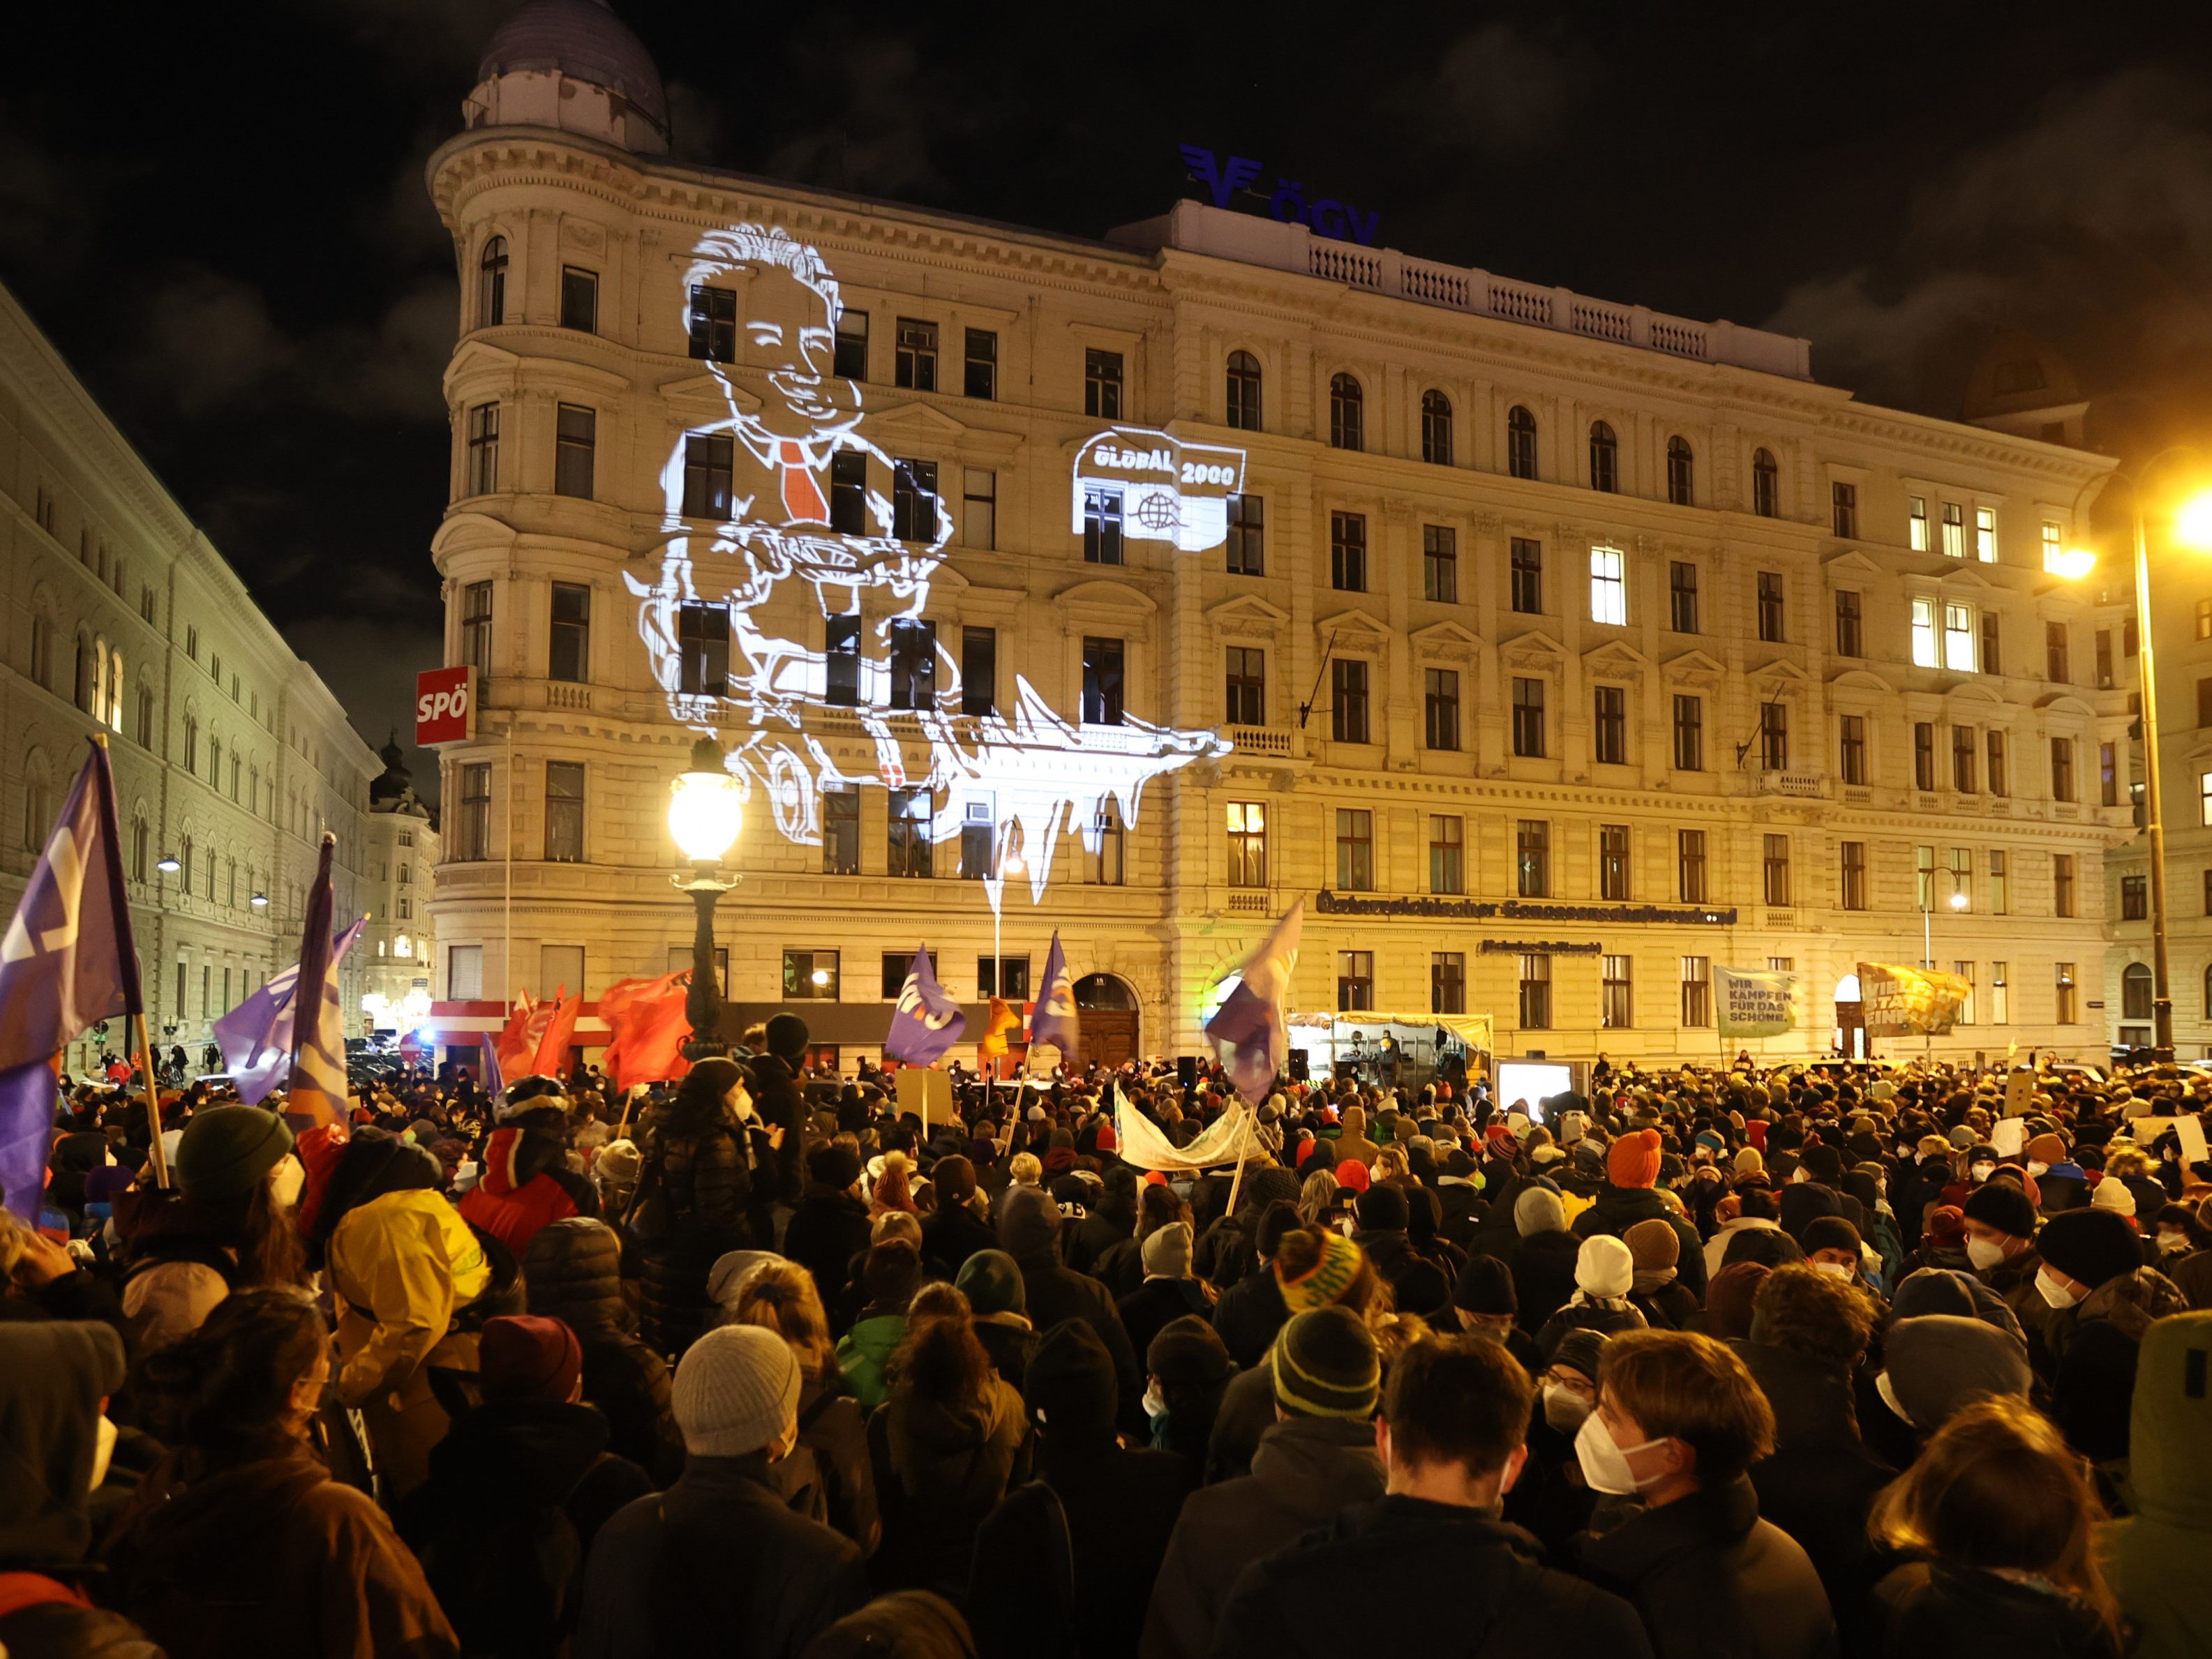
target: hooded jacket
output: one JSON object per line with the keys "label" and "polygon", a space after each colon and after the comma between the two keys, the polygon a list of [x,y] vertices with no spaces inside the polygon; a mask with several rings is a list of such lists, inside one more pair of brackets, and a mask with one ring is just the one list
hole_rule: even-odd
{"label": "hooded jacket", "polygon": [[675,1479],[684,1462],[684,1446],[672,1412],[672,1374],[665,1361],[637,1336],[635,1318],[621,1291],[619,1240],[605,1223],[578,1216],[556,1222],[538,1231],[521,1265],[531,1312],[562,1320],[576,1335],[581,1348],[583,1399],[605,1416],[609,1432],[607,1449],[647,1469],[662,1484]]}
{"label": "hooded jacket", "polygon": [[1622,1188],[1607,1184],[1599,1191],[1592,1205],[1575,1218],[1571,1230],[1579,1240],[1601,1233],[1619,1237],[1639,1221],[1655,1218],[1667,1220],[1678,1235],[1677,1280],[1702,1302],[1707,1279],[1703,1243],[1689,1223],[1674,1213],[1651,1188]]}
{"label": "hooded jacket", "polygon": [[[810,1271],[825,1310],[836,1310],[852,1282],[851,1263],[870,1247],[872,1229],[866,1203],[849,1191],[810,1182],[785,1229],[782,1254]],[[924,1221],[926,1249],[928,1222]]]}
{"label": "hooded jacket", "polygon": [[1387,1480],[1370,1424],[1303,1416],[1278,1421],[1262,1433],[1249,1474],[1199,1490],[1186,1499],[1154,1584],[1139,1659],[1206,1659],[1231,1591],[1246,1567],[1295,1542],[1309,1530],[1355,1504],[1370,1503],[1382,1497]]}
{"label": "hooded jacket", "polygon": [[1875,1587],[1866,1620],[1879,1633],[1879,1650],[1885,1659],[1959,1659],[1969,1653],[2003,1654],[2009,1659],[2117,1659],[2118,1649],[2088,1607],[2075,1597],[2052,1589],[2021,1583],[1990,1572],[1941,1562],[1914,1562],[1897,1569]]}
{"label": "hooded jacket", "polygon": [[1066,1318],[1081,1318],[1100,1337],[1115,1363],[1124,1427],[1141,1426],[1142,1369],[1109,1292],[1102,1283],[1066,1268],[1056,1253],[1060,1216],[1048,1195],[1036,1188],[1025,1188],[1007,1193],[998,1224],[1000,1247],[1018,1264],[1024,1282],[1024,1312],[1035,1330],[1043,1334]]}
{"label": "hooded jacket", "polygon": [[1028,1431],[1021,1399],[1011,1386],[994,1375],[980,1401],[950,1403],[921,1398],[904,1388],[893,1394],[886,1412],[886,1442],[907,1524],[890,1528],[888,1552],[893,1582],[902,1587],[933,1589],[957,1601],[967,1593],[976,1529],[1007,1491]]}
{"label": "hooded jacket", "polygon": [[2202,1383],[2212,1364],[2212,1311],[2174,1315],[2154,1322],[2141,1340],[2132,1403],[2130,1480],[2135,1513],[2098,1528],[2097,1549],[2116,1596],[2140,1633],[2134,1659],[2193,1659],[2212,1651],[2212,1578],[2203,1569],[2212,1554],[2212,1390]]}
{"label": "hooded jacket", "polygon": [[1364,1165],[1372,1164],[1378,1150],[1375,1142],[1366,1137],[1367,1115],[1363,1107],[1352,1106],[1345,1109],[1341,1118],[1342,1127],[1332,1155],[1332,1162],[1337,1164],[1353,1159]]}
{"label": "hooded jacket", "polygon": [[597,1216],[598,1196],[587,1179],[568,1170],[561,1113],[551,1109],[526,1112],[514,1121],[495,1130],[485,1145],[478,1181],[455,1206],[469,1223],[501,1240],[520,1259],[538,1231],[548,1224],[574,1216]]}
{"label": "hooded jacket", "polygon": [[702,1105],[696,1097],[682,1097],[653,1111],[641,1147],[641,1174],[624,1226],[636,1246],[642,1333],[648,1345],[672,1358],[679,1355],[710,1322],[711,1308],[705,1281],[714,1261],[732,1250],[756,1247],[751,1212],[753,1183],[747,1137],[743,1128],[729,1121],[719,1101]]}
{"label": "hooded jacket", "polygon": [[2180,1313],[2185,1305],[2179,1291],[2155,1270],[2148,1267],[2107,1280],[2075,1307],[2054,1312],[2045,1326],[2045,1342],[2051,1357],[2051,1416],[2075,1449],[2094,1462],[2129,1456],[2131,1404],[2142,1341],[2160,1319]]}
{"label": "hooded jacket", "polygon": [[0,1569],[64,1569],[81,1562],[92,1540],[88,1508],[101,1401],[121,1389],[125,1371],[122,1340],[109,1325],[88,1322],[24,1322],[0,1323],[0,1446],[6,1449],[7,1475],[0,1480]]}
{"label": "hooded jacket", "polygon": [[877,1314],[858,1319],[836,1345],[836,1357],[848,1384],[860,1401],[863,1413],[872,1413],[887,1400],[890,1392],[887,1374],[890,1359],[907,1334],[907,1320],[904,1312]]}

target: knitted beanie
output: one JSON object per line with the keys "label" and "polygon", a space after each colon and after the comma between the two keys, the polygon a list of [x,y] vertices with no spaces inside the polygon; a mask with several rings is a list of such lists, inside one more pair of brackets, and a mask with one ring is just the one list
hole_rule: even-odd
{"label": "knitted beanie", "polygon": [[1856,1227],[1848,1218],[1837,1215],[1823,1215],[1807,1222],[1797,1236],[1800,1245],[1808,1255],[1822,1249],[1847,1250],[1856,1255],[1860,1253],[1863,1240]]}
{"label": "knitted beanie", "polygon": [[1620,1237],[1628,1248],[1637,1272],[1659,1271],[1674,1268],[1680,1261],[1680,1240],[1673,1225],[1663,1218],[1653,1217],[1632,1224]]}
{"label": "knitted beanie", "polygon": [[1733,1161],[1733,1171],[1739,1176],[1756,1173],[1763,1173],[1765,1169],[1763,1154],[1756,1146],[1746,1146],[1737,1152]]}
{"label": "knitted beanie", "polygon": [[1989,1182],[1975,1188],[1967,1197],[1963,1206],[1964,1218],[1990,1226],[2008,1237],[2025,1238],[2033,1236],[2037,1219],[2035,1207],[2023,1190],[2008,1182]]}
{"label": "knitted beanie", "polygon": [[1654,1186],[1658,1177],[1661,1143],[1656,1130],[1646,1129],[1626,1133],[1614,1142],[1607,1152],[1607,1178],[1613,1187],[1624,1188],[1648,1188]]}
{"label": "knitted beanie", "polygon": [[1632,1286],[1635,1263],[1628,1247],[1619,1237],[1599,1233],[1583,1240],[1577,1254],[1575,1276],[1577,1287],[1587,1296],[1618,1298],[1626,1296]]}
{"label": "knitted beanie", "polygon": [[1709,1280],[1705,1295],[1706,1333],[1717,1340],[1748,1340],[1758,1292],[1772,1270],[1765,1262],[1740,1261],[1726,1266]]}
{"label": "knitted beanie", "polygon": [[1364,1193],[1370,1185],[1370,1175],[1367,1165],[1355,1159],[1345,1159],[1337,1165],[1335,1177],[1338,1187]]}
{"label": "knitted beanie", "polygon": [[1116,1376],[1112,1358],[1091,1327],[1079,1318],[1062,1320],[1045,1334],[1026,1366],[1022,1389],[1024,1404],[1031,1418],[1042,1425],[1047,1434],[1058,1438],[1111,1437],[1117,1401]]}
{"label": "knitted beanie", "polygon": [[760,1451],[795,1422],[801,1379],[797,1360],[783,1338],[761,1326],[733,1325],[708,1329],[687,1349],[677,1367],[672,1392],[672,1411],[690,1456],[735,1457]]}
{"label": "knitted beanie", "polygon": [[1287,1276],[1279,1255],[1274,1268],[1284,1302],[1293,1314],[1322,1308],[1335,1303],[1352,1284],[1365,1258],[1359,1246],[1334,1230],[1316,1230],[1322,1246],[1315,1263],[1294,1276]]}
{"label": "knitted beanie", "polygon": [[1298,1312],[1283,1327],[1267,1356],[1277,1404],[1297,1415],[1359,1420],[1373,1415],[1382,1377],[1378,1348],[1364,1321],[1346,1309],[1323,1306]]}
{"label": "knitted beanie", "polygon": [[174,1160],[179,1187],[186,1198],[219,1202],[246,1197],[293,1147],[294,1135],[278,1115],[255,1107],[240,1105],[210,1108],[195,1114],[182,1132]]}
{"label": "knitted beanie", "polygon": [[2044,1261],[2058,1272],[2094,1289],[2113,1279],[2130,1274],[2143,1263],[2138,1237],[2125,1218],[2108,1210],[2088,1207],[2063,1212],[2046,1223],[2036,1243]]}
{"label": "knitted beanie", "polygon": [[1011,1256],[998,1249],[984,1249],[969,1257],[956,1275],[955,1286],[967,1296],[972,1312],[978,1316],[1002,1313],[1021,1314],[1025,1309],[1025,1285],[1018,1266]]}
{"label": "knitted beanie", "polygon": [[1565,1212],[1559,1194],[1550,1188],[1537,1186],[1524,1190],[1515,1200],[1513,1216],[1516,1233],[1523,1238],[1539,1233],[1566,1231]]}
{"label": "knitted beanie", "polygon": [[494,1316],[484,1322],[479,1337],[479,1373],[483,1398],[488,1401],[530,1399],[555,1402],[568,1402],[580,1378],[583,1354],[577,1337],[568,1325],[559,1319],[536,1316]]}
{"label": "knitted beanie", "polygon": [[809,1176],[821,1186],[842,1192],[860,1179],[862,1166],[857,1155],[851,1148],[832,1143],[817,1148],[808,1155],[807,1162]]}
{"label": "knitted beanie", "polygon": [[810,1039],[809,1027],[800,1017],[787,1012],[781,1012],[771,1017],[766,1024],[764,1035],[769,1052],[795,1066],[803,1058]]}
{"label": "knitted beanie", "polygon": [[1141,1247],[1142,1266],[1146,1277],[1188,1278],[1191,1267],[1192,1230],[1188,1224],[1178,1220],[1158,1228],[1145,1239]]}
{"label": "knitted beanie", "polygon": [[1517,1294],[1511,1274],[1505,1263],[1493,1256],[1477,1255],[1469,1257],[1457,1276],[1451,1298],[1453,1305],[1472,1314],[1494,1316],[1517,1315]]}
{"label": "knitted beanie", "polygon": [[2136,1214],[2136,1203],[2133,1194],[2121,1179],[2107,1176],[2098,1182],[2091,1194],[2091,1205],[2096,1209],[2112,1212],[2124,1217],[2131,1217]]}
{"label": "knitted beanie", "polygon": [[2067,1161],[2067,1153],[2064,1143],[2057,1133],[2047,1133],[2033,1137],[2027,1144],[2024,1152],[2027,1160],[2050,1165]]}
{"label": "knitted beanie", "polygon": [[1206,1318],[1191,1313],[1171,1321],[1154,1336],[1144,1357],[1146,1370],[1168,1386],[1224,1382],[1238,1370],[1220,1337]]}
{"label": "knitted beanie", "polygon": [[1584,1328],[1576,1328],[1561,1334],[1548,1363],[1552,1368],[1572,1370],[1595,1382],[1597,1379],[1605,1344],[1611,1334]]}
{"label": "knitted beanie", "polygon": [[1404,1192],[1395,1186],[1386,1183],[1371,1187],[1361,1193],[1355,1206],[1358,1227],[1369,1231],[1406,1231],[1409,1223],[1409,1206]]}

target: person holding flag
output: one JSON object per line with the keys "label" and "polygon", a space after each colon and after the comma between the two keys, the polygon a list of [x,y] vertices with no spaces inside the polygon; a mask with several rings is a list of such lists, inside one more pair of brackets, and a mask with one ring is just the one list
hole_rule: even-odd
{"label": "person holding flag", "polygon": [[1058,930],[1054,930],[1043,970],[1042,988],[1031,1023],[1029,1054],[1033,1063],[1038,1048],[1049,1045],[1057,1052],[1060,1064],[1071,1068],[1079,1064],[1082,1052],[1079,1017],[1071,975]]}
{"label": "person holding flag", "polygon": [[932,1066],[959,1041],[965,1030],[965,1014],[937,980],[927,945],[918,948],[902,987],[882,1049],[884,1056],[913,1066]]}

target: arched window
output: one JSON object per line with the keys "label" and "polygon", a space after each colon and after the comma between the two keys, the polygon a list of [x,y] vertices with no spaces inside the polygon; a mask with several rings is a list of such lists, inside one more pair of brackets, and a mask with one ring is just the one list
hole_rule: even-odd
{"label": "arched window", "polygon": [[1226,424],[1234,428],[1255,431],[1261,430],[1261,369],[1256,356],[1240,349],[1229,354],[1226,368]]}
{"label": "arched window", "polygon": [[218,732],[210,729],[209,744],[210,761],[210,781],[218,790],[222,787],[223,757],[223,748]]}
{"label": "arched window", "polygon": [[33,854],[43,851],[53,824],[54,809],[52,784],[43,753],[34,749],[27,755],[25,769],[24,813],[21,843],[24,851]]}
{"label": "arched window", "polygon": [[143,809],[134,809],[130,839],[130,873],[133,880],[143,883],[149,878],[150,848],[150,829]]}
{"label": "arched window", "polygon": [[2151,969],[2142,963],[2128,964],[2122,975],[2122,1019],[2150,1021],[2154,1013],[2154,982]]}
{"label": "arched window", "polygon": [[30,646],[30,677],[43,689],[52,690],[53,669],[54,628],[50,617],[42,608],[33,612]]}
{"label": "arched window", "polygon": [[1515,478],[1533,479],[1537,477],[1537,425],[1534,416],[1524,406],[1516,404],[1508,413],[1507,425],[1509,474]]}
{"label": "arched window", "polygon": [[1454,463],[1453,406],[1448,396],[1441,390],[1431,388],[1422,392],[1421,404],[1422,459],[1428,464],[1449,466]]}
{"label": "arched window", "polygon": [[112,729],[119,733],[124,730],[125,684],[125,679],[124,659],[120,651],[111,648],[106,652],[107,683],[106,696],[106,720]]}
{"label": "arched window", "polygon": [[1761,447],[1754,451],[1753,460],[1753,508],[1757,516],[1778,517],[1778,470],[1775,459],[1770,451]]}
{"label": "arched window", "polygon": [[179,879],[182,891],[188,895],[191,891],[193,869],[194,846],[192,838],[188,835],[181,838],[177,855],[179,866]]}
{"label": "arched window", "polygon": [[143,746],[151,750],[154,744],[155,697],[150,681],[143,676],[137,694],[137,740]]}
{"label": "arched window", "polygon": [[92,711],[94,696],[100,683],[94,642],[88,635],[80,632],[77,636],[72,691],[73,701],[77,708],[88,713]]}
{"label": "arched window", "polygon": [[478,307],[478,327],[501,326],[504,320],[504,295],[508,258],[504,237],[494,236],[486,242],[480,262]]}
{"label": "arched window", "polygon": [[1364,392],[1358,381],[1351,374],[1340,373],[1332,378],[1330,391],[1330,446],[1342,450],[1358,451],[1364,448]]}
{"label": "arched window", "polygon": [[1668,439],[1667,453],[1668,493],[1669,501],[1674,505],[1689,506],[1693,502],[1694,465],[1693,451],[1687,440],[1678,434]]}
{"label": "arched window", "polygon": [[1601,420],[1592,422],[1589,430],[1589,483],[1594,490],[1614,494],[1618,489],[1618,444],[1613,430],[1607,422]]}
{"label": "arched window", "polygon": [[183,763],[185,770],[196,773],[198,746],[198,725],[196,716],[187,714],[184,725],[184,743]]}

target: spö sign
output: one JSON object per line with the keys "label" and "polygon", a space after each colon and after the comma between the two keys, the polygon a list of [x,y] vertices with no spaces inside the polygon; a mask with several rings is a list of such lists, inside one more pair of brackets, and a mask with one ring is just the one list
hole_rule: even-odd
{"label": "sp\u00f6 sign", "polygon": [[1307,202],[1302,182],[1278,176],[1272,194],[1255,188],[1263,167],[1256,159],[1238,155],[1221,156],[1200,146],[1179,145],[1180,155],[1190,171],[1188,176],[1206,185],[1215,206],[1226,210],[1235,194],[1267,195],[1269,214],[1279,222],[1304,223],[1317,235],[1373,246],[1379,226],[1379,211],[1364,214],[1346,204],[1327,197]]}
{"label": "sp\u00f6 sign", "polygon": [[475,669],[464,665],[423,672],[418,674],[416,743],[418,747],[468,740],[473,734]]}

